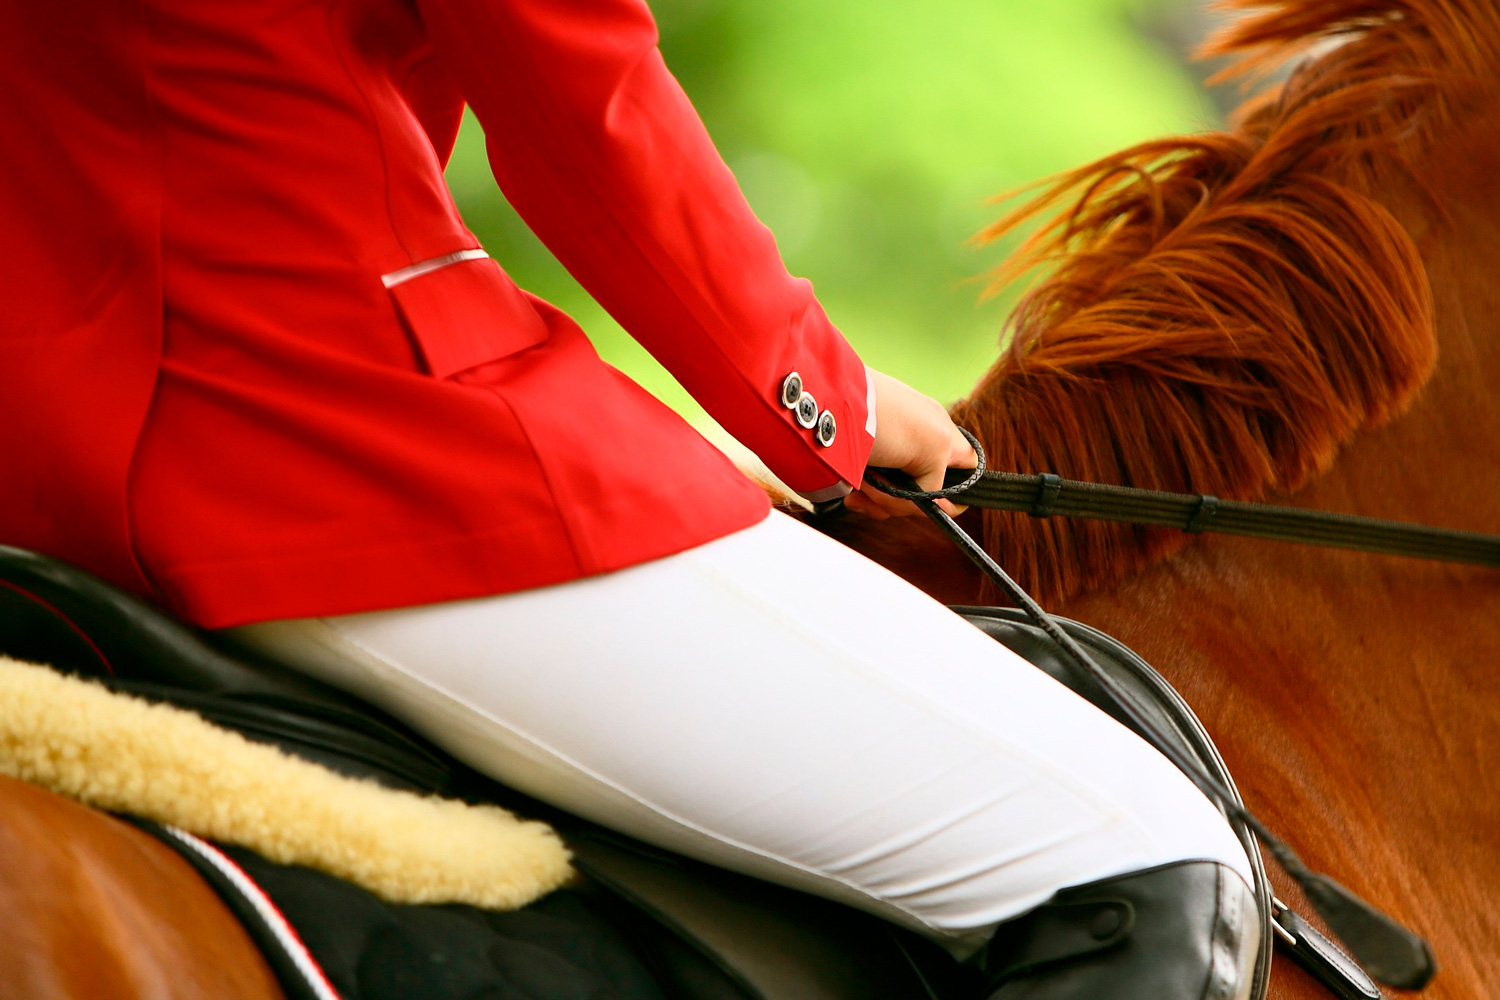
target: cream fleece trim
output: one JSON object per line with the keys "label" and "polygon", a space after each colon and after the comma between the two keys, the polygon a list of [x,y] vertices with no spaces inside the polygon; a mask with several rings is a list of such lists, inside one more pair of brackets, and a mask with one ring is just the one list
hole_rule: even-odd
{"label": "cream fleece trim", "polygon": [[191,712],[108,691],[98,684],[0,656],[0,772],[99,807],[175,825],[203,837],[244,846],[277,863],[307,866],[347,879],[394,903],[458,902],[493,909],[517,909],[560,885],[573,875],[566,850],[551,828],[540,822],[521,820],[502,809],[390,790],[369,781],[351,779],[213,725]]}

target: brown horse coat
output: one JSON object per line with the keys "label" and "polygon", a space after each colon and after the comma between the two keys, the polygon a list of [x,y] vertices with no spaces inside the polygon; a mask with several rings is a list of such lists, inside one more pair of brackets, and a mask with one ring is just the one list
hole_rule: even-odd
{"label": "brown horse coat", "polygon": [[97,811],[11,778],[0,779],[0,996],[30,1000],[137,1000],[148,997],[154,1000],[265,1000],[283,995],[245,931],[198,875],[172,850],[145,833]]}

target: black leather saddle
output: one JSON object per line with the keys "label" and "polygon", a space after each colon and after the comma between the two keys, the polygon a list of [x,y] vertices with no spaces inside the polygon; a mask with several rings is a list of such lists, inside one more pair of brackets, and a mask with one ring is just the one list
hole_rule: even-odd
{"label": "black leather saddle", "polygon": [[[613,913],[666,998],[697,1000],[933,1000],[972,995],[973,977],[927,941],[848,908],[661,852],[531,800],[476,774],[383,712],[216,635],[188,627],[79,569],[32,552],[0,546],[0,654],[95,678],[113,689],[191,709],[211,721],[338,771],[404,789],[492,802],[554,823],[606,912]],[[1116,641],[1082,624],[1062,623],[1183,748],[1229,782],[1214,745],[1187,705],[1149,665]],[[1011,609],[967,607],[953,609],[978,627],[1097,705],[1106,701],[1042,632]],[[1269,964],[1270,941],[1262,949],[1262,963]]]}

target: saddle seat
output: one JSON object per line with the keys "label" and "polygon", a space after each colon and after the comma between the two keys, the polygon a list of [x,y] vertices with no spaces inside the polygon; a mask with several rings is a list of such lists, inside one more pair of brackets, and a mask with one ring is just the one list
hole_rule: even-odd
{"label": "saddle seat", "polygon": [[[847,908],[664,853],[532,800],[477,774],[380,710],[214,634],[194,629],[75,567],[33,552],[0,546],[0,654],[95,679],[112,689],[186,708],[219,725],[345,774],[412,791],[497,803],[553,824],[574,854],[576,866],[619,918],[667,996],[716,1000],[929,1000],[973,994],[973,979],[925,940]],[[1150,666],[1115,640],[1080,623],[1062,623],[1186,752],[1229,780],[1213,743],[1181,698]],[[956,613],[1130,726],[1043,632],[1012,609],[961,607]]]}

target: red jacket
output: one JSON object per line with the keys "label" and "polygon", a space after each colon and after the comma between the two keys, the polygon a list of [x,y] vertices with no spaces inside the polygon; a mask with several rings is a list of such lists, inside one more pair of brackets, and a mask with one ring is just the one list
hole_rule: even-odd
{"label": "red jacket", "polygon": [[[542,586],[658,558],[750,525],[766,515],[767,500],[679,418],[601,360],[567,316],[516,288],[461,223],[440,173],[467,100],[486,130],[491,165],[508,199],[583,285],[733,433],[793,487],[808,492],[859,481],[868,451],[866,372],[801,280],[790,277],[659,55],[649,11],[637,0],[83,0],[4,5],[0,19],[0,467],[0,540],[73,560],[209,626],[416,604]],[[780,397],[792,371],[835,424],[832,445],[820,446]]]}

